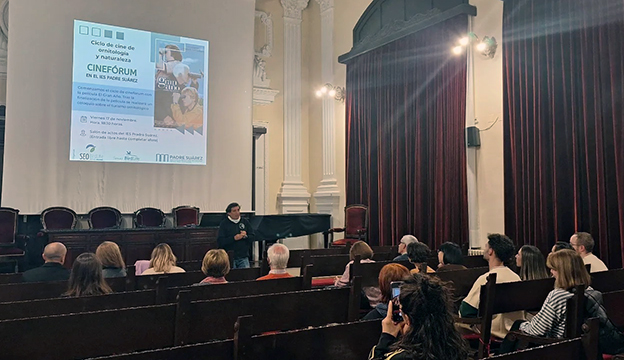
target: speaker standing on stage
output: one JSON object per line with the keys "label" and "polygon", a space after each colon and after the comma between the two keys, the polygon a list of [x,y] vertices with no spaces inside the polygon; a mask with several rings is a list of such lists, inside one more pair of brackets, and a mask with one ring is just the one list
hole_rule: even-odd
{"label": "speaker standing on stage", "polygon": [[227,218],[220,223],[218,237],[218,243],[219,247],[229,252],[233,252],[233,268],[250,268],[249,255],[249,249],[251,244],[255,239],[255,235],[250,223],[246,219],[242,219],[240,215],[240,205],[237,203],[231,203],[226,207]]}

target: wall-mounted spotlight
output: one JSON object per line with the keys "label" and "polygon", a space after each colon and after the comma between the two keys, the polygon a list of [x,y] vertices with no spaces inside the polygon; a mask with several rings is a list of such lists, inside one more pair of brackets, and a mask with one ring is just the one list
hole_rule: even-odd
{"label": "wall-mounted spotlight", "polygon": [[463,53],[464,48],[472,44],[474,45],[476,50],[484,56],[490,58],[494,58],[497,48],[497,43],[495,38],[493,37],[484,36],[481,41],[475,33],[471,32],[466,35],[458,40],[458,45],[452,48],[452,52],[457,55]]}
{"label": "wall-mounted spotlight", "polygon": [[329,83],[327,83],[315,92],[318,98],[327,97],[333,98],[338,101],[345,102],[345,87],[335,86]]}

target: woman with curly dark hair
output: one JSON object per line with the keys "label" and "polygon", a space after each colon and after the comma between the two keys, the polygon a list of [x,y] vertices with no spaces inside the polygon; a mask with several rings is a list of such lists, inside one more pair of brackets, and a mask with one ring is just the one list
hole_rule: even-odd
{"label": "woman with curly dark hair", "polygon": [[392,320],[391,301],[387,315],[382,321],[382,333],[378,343],[371,351],[368,359],[383,360],[464,360],[468,358],[467,346],[461,336],[454,326],[449,290],[437,278],[414,274],[400,288],[399,302],[403,320],[397,323]]}

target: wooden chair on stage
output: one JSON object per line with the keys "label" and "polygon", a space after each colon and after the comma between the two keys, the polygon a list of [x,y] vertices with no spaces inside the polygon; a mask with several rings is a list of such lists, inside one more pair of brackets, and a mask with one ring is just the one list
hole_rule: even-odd
{"label": "wooden chair on stage", "polygon": [[200,222],[200,209],[197,207],[187,206],[179,206],[171,210],[174,217],[174,226],[178,227],[191,226],[198,226]]}
{"label": "wooden chair on stage", "polygon": [[139,228],[148,227],[164,227],[166,219],[165,214],[159,209],[149,207],[145,207],[138,210],[134,213],[134,221],[135,227]]}
{"label": "wooden chair on stage", "polygon": [[89,211],[88,215],[88,219],[89,225],[91,229],[116,229],[121,227],[122,217],[121,213],[118,209],[111,207],[102,206],[93,209]]}
{"label": "wooden chair on stage", "polygon": [[44,230],[62,230],[75,229],[77,222],[77,216],[75,212],[71,209],[64,207],[50,207],[41,212],[41,222]]}
{"label": "wooden chair on stage", "polygon": [[19,259],[23,258],[25,254],[23,250],[17,247],[16,238],[20,235],[17,235],[17,226],[19,210],[6,207],[0,207],[0,262],[15,262],[15,267],[14,265],[15,272],[18,272],[18,265]]}
{"label": "wooden chair on stage", "polygon": [[[368,208],[366,205],[358,204],[353,204],[345,207],[345,228],[333,228],[324,232],[325,247],[332,246],[344,246],[351,245],[358,241],[363,241],[367,242],[367,234],[369,217],[368,214]],[[343,231],[345,234],[344,239],[333,240],[334,233],[338,233]]]}

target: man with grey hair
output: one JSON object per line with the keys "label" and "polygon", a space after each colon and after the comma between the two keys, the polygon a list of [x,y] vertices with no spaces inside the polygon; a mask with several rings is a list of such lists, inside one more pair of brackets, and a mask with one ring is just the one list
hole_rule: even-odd
{"label": "man with grey hair", "polygon": [[577,232],[571,236],[570,240],[570,244],[573,248],[583,259],[585,265],[590,264],[590,272],[592,273],[604,271],[608,271],[607,267],[602,260],[592,253],[595,243],[593,238],[590,233],[584,232]]}
{"label": "man with grey hair", "polygon": [[415,236],[411,235],[405,235],[401,238],[398,249],[400,255],[399,255],[392,260],[395,261],[409,261],[409,258],[407,254],[407,246],[411,243],[415,243],[419,242],[417,238]]}
{"label": "man with grey hair", "polygon": [[266,280],[273,279],[288,278],[293,277],[286,270],[289,258],[289,249],[284,245],[279,243],[275,243],[269,248],[267,252],[268,262],[270,267],[270,271],[268,275],[262,276],[256,280]]}
{"label": "man with grey hair", "polygon": [[42,256],[45,262],[41,267],[35,268],[24,272],[22,276],[24,282],[35,282],[58,281],[65,281],[69,279],[70,271],[63,267],[67,251],[66,247],[61,242],[54,242],[47,245],[44,249]]}

